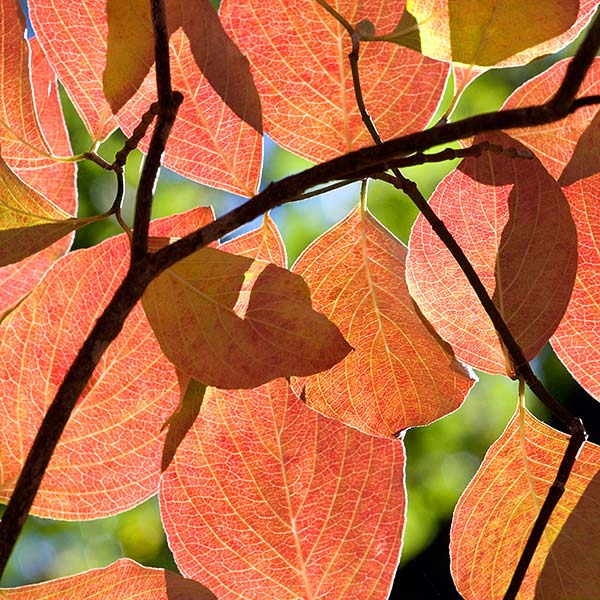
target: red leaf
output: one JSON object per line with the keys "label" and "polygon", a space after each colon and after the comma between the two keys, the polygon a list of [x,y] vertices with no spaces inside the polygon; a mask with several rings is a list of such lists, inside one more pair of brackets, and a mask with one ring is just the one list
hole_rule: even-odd
{"label": "red leaf", "polygon": [[170,545],[181,572],[210,586],[221,600],[253,597],[283,600],[295,598],[386,598],[398,559],[404,520],[403,443],[365,435],[308,409],[281,379],[254,390],[229,392],[215,390],[206,398],[198,420],[180,447],[170,468],[163,474],[160,493],[161,512]]}
{"label": "red leaf", "polygon": [[[504,53],[507,57],[495,66],[508,66],[523,65],[538,57],[554,53],[573,41],[591,19],[597,7],[597,0],[580,0],[575,22],[568,30],[564,31],[564,23],[560,26],[556,25],[556,32],[560,32],[561,26],[564,33],[546,41],[542,41],[529,49],[527,45],[536,39],[530,34],[543,31],[545,35],[551,35],[556,23],[545,22],[547,5],[556,11],[562,23],[563,18],[559,10],[562,6],[572,11],[574,2],[568,1],[561,4],[553,1],[541,4],[531,0],[520,2],[496,1],[474,2],[467,0],[454,0],[450,3],[446,0],[407,0],[407,8],[419,24],[422,51],[425,55],[442,60],[452,61],[451,36],[460,34],[469,35],[470,31],[464,31],[470,21],[460,22],[460,16],[471,12],[480,27],[484,17],[489,13],[481,9],[492,5],[511,22],[498,31],[502,44],[509,44],[505,49],[496,49],[492,46],[483,45],[490,58],[498,60]],[[452,20],[456,19],[459,29],[455,34],[451,32],[451,11],[448,6],[465,5]],[[511,57],[505,53],[517,51],[519,46],[526,48]],[[499,42],[493,27],[491,31],[495,43]],[[532,18],[524,14],[525,9],[534,13]],[[469,55],[459,59],[468,61]],[[522,38],[528,29],[531,33]]]}
{"label": "red leaf", "polygon": [[[51,154],[66,156],[72,154],[62,116],[55,79],[35,39],[25,40],[25,21],[16,0],[9,0],[0,6],[0,32],[5,50],[0,54],[0,72],[3,84],[0,90],[0,99],[6,108],[0,119],[0,140],[3,158],[19,177],[70,215],[76,211],[75,168],[74,163],[56,162]],[[68,236],[48,249],[20,263],[0,268],[0,314],[11,308],[29,292],[54,260],[63,254],[69,247],[72,237]]]}
{"label": "red leaf", "polygon": [[577,229],[579,260],[576,281],[568,308],[561,323],[551,341],[557,355],[574,377],[591,395],[600,401],[600,250],[600,209],[597,200],[600,194],[600,173],[591,177],[576,181],[572,185],[563,188],[568,199]]}
{"label": "red leaf", "polygon": [[[458,590],[466,600],[486,598],[492,600],[503,598],[532,526],[556,473],[567,443],[567,436],[550,428],[524,409],[522,416],[517,412],[499,439],[491,446],[479,470],[459,501],[454,514],[451,533],[451,565],[453,577]],[[600,447],[587,442],[577,460],[562,497],[546,528],[518,596],[524,600],[538,598],[561,600],[568,598],[595,598],[600,585],[598,562],[600,558],[600,547],[597,524],[600,520]]]}
{"label": "red leaf", "polygon": [[[248,196],[253,195],[258,186],[262,156],[262,136],[226,106],[221,98],[197,67],[187,37],[179,30],[170,37],[172,86],[184,94],[184,102],[179,111],[164,158],[164,164],[179,173],[202,183]],[[104,138],[114,129],[115,123],[110,106],[104,96],[102,76],[106,66],[108,27],[104,2],[82,3],[78,0],[51,0],[31,5],[31,18],[43,48],[77,108],[93,138],[99,140]],[[131,133],[156,97],[156,86],[153,68],[137,93],[117,115],[119,124],[127,135]],[[148,142],[144,140],[139,147],[146,150]]]}
{"label": "red leaf", "polygon": [[322,315],[312,309],[308,288],[300,277],[272,264],[226,253],[212,248],[203,248],[169,268],[149,285],[143,297],[143,305],[164,353],[183,372],[206,384],[226,388],[251,388],[277,377],[309,374],[329,368],[344,357],[350,349],[337,328]]}
{"label": "red leaf", "polygon": [[[472,264],[527,358],[532,359],[552,335],[564,313],[572,290],[577,261],[577,238],[567,201],[561,189],[537,160],[514,159],[507,156],[486,153],[479,158],[468,158],[439,185],[430,201],[430,205],[444,222]],[[414,225],[410,240],[407,279],[411,295],[439,334],[451,344],[459,358],[474,367],[494,373],[505,373],[507,369],[503,352],[494,328],[457,263],[420,215]],[[492,134],[484,138],[506,148],[520,148],[519,144],[504,134]]]}
{"label": "red leaf", "polygon": [[[261,99],[266,132],[278,143],[291,151],[314,161],[321,161],[373,142],[357,109],[348,57],[351,47],[349,36],[333,17],[313,0],[303,0],[292,3],[281,0],[266,2],[262,0],[224,0],[221,4],[220,14],[225,28],[250,60],[254,77]],[[381,135],[385,139],[424,128],[436,111],[448,72],[447,65],[430,60],[411,50],[394,44],[372,42],[361,45],[360,68],[362,90],[366,105]],[[352,24],[368,18],[375,26],[378,34],[393,31],[403,12],[404,2],[346,0],[338,9]]]}
{"label": "red leaf", "polygon": [[404,278],[406,247],[368,213],[355,209],[350,215],[311,244],[294,265],[294,270],[303,276],[311,289],[315,306],[340,326],[343,334],[355,349],[340,363],[327,371],[308,378],[305,383],[307,404],[328,416],[337,418],[368,433],[389,436],[409,427],[428,423],[454,410],[461,404],[473,383],[464,368],[454,358],[451,350],[435,333],[416,308],[408,292]]}
{"label": "red leaf", "polygon": [[144,567],[128,559],[121,559],[107,567],[93,570],[71,576],[42,583],[15,588],[2,589],[1,596],[7,600],[46,600],[50,598],[63,599],[69,598],[88,599],[106,598],[108,593],[110,597],[122,600],[217,600],[213,593],[200,584],[169,571]]}
{"label": "red leaf", "polygon": [[[138,303],[127,320],[121,333],[104,354],[68,424],[49,466],[34,504],[34,514],[55,518],[70,519],[98,518],[126,510],[156,492],[160,470],[159,459],[164,437],[160,432],[165,421],[176,408],[178,400],[177,383],[173,367],[164,357]],[[124,275],[129,261],[129,242],[124,234],[92,248],[71,253],[54,264],[43,280],[19,306],[3,320],[0,329],[0,419],[7,425],[0,430],[1,499],[7,499],[47,407],[83,341]],[[195,228],[213,217],[208,209],[198,209],[153,224],[152,235],[181,235],[188,232],[192,221],[190,214],[195,215]]]}
{"label": "red leaf", "polygon": [[[249,70],[248,62],[223,30],[221,23],[209,0],[197,0],[193,3],[177,0],[167,0],[166,5],[169,34],[182,26],[190,41],[191,49],[197,65],[209,83],[234,113],[260,133],[262,129],[260,101]],[[137,90],[148,73],[154,61],[154,46],[149,2],[145,0],[107,0],[108,38],[107,62],[103,77],[104,91],[113,111],[118,112]]]}
{"label": "red leaf", "polygon": [[[562,120],[539,127],[511,130],[511,135],[533,150],[552,176],[566,185],[572,183],[575,177],[593,175],[595,162],[590,163],[591,155],[598,150],[595,146],[589,146],[589,139],[583,147],[580,140],[587,128],[594,128],[593,119],[597,111],[597,106],[590,106],[579,109]],[[569,60],[562,60],[540,75],[528,81],[514,92],[503,106],[506,108],[515,108],[543,103],[548,101],[563,79]],[[600,93],[600,58],[596,58],[587,73],[579,92],[580,96]]]}

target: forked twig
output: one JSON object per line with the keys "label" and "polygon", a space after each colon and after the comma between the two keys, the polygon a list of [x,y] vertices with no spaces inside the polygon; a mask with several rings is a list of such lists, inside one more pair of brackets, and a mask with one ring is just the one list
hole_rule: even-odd
{"label": "forked twig", "polygon": [[[374,146],[346,154],[269,185],[266,189],[235,209],[187,236],[161,249],[155,254],[148,254],[145,250],[150,212],[151,199],[138,196],[144,205],[136,214],[137,248],[126,276],[79,351],[60,386],[42,422],[0,523],[0,577],[3,572],[32,504],[49,461],[73,409],[106,348],[117,337],[125,320],[153,278],[180,260],[273,208],[296,199],[309,189],[335,181],[356,179],[357,174],[381,172],[389,162],[429,148],[492,130],[545,124],[559,120],[585,103],[583,98],[574,103],[574,97],[600,45],[600,20],[596,18],[571,63],[555,97],[543,105],[484,114],[409,135]],[[159,162],[152,158],[153,167],[141,173],[140,185],[144,183],[144,194],[151,194]],[[157,77],[159,64],[168,63],[168,44],[164,43],[165,26],[156,28],[164,40],[157,46]],[[181,98],[176,92],[171,95],[172,104],[163,104],[161,91],[166,85],[162,79],[159,83],[159,111],[175,111]],[[169,132],[165,126],[160,135],[153,136],[150,146],[155,157],[159,145],[166,141]],[[164,12],[161,0],[151,0],[153,14]]]}

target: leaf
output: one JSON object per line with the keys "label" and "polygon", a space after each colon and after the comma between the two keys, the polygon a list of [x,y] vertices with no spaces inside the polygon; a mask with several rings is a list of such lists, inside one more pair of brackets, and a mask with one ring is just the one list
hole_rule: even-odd
{"label": "leaf", "polygon": [[584,179],[600,172],[600,161],[599,157],[600,143],[600,114],[597,114],[591,121],[579,139],[569,162],[566,166],[561,175],[559,182],[563,187],[568,186],[580,179]]}
{"label": "leaf", "polygon": [[[224,104],[221,98],[198,68],[187,37],[179,29],[170,38],[172,84],[174,89],[183,92],[184,99],[171,133],[164,159],[165,165],[180,174],[202,183],[247,196],[253,195],[258,187],[262,157],[262,136]],[[104,95],[102,78],[106,67],[107,42],[109,31],[104,2],[82,3],[78,0],[52,0],[48,2],[34,3],[31,8],[31,19],[44,50],[78,110],[90,134],[96,140],[104,139],[116,126],[111,107]],[[134,96],[117,114],[118,125],[129,135],[139,123],[142,116],[156,99],[156,85],[153,67]],[[173,10],[185,4],[185,0],[172,0]],[[149,147],[146,138],[139,146],[143,151]]]}
{"label": "leaf", "polygon": [[[501,436],[489,449],[479,470],[460,499],[453,516],[450,545],[452,574],[458,590],[466,600],[483,598],[502,599],[506,590],[539,509],[554,478],[567,443],[567,436],[545,425],[524,409],[522,414],[516,413]],[[597,524],[600,519],[600,447],[586,442],[577,460],[562,497],[545,530],[521,588],[519,598],[526,599],[540,598],[561,600],[565,598],[595,598],[600,582],[597,565],[600,558],[600,547]]]}
{"label": "leaf", "polygon": [[180,383],[181,397],[180,404],[172,415],[168,419],[165,425],[168,429],[163,450],[161,464],[161,472],[164,472],[170,464],[179,446],[192,426],[201,408],[206,390],[206,385],[188,377],[179,374],[178,378]]}
{"label": "leaf", "polygon": [[90,220],[73,218],[30,188],[14,175],[4,161],[0,157],[0,267],[19,261],[47,247],[69,233],[86,224]]}
{"label": "leaf", "polygon": [[[486,0],[482,2],[469,0],[407,0],[407,9],[418,21],[423,54],[444,61],[460,60],[469,64],[474,56],[476,39],[473,30],[469,30],[468,24],[481,32],[490,16],[490,8],[494,8],[491,27],[487,29],[490,41],[482,47],[484,60],[480,59],[475,63],[481,65],[495,64],[489,61],[496,60],[495,66],[500,67],[523,65],[539,57],[557,52],[575,39],[591,19],[597,7],[597,0],[580,0],[576,9],[574,0],[560,3],[555,0],[542,3],[531,0],[516,3],[512,0]],[[471,44],[465,46],[459,42],[459,36],[464,36]],[[544,36],[553,35],[554,31],[557,35],[544,41]],[[573,24],[565,31],[565,26],[570,20]],[[458,49],[465,54],[454,56]],[[526,47],[533,42],[534,47]],[[576,12],[574,23],[572,15]]]}
{"label": "leaf", "polygon": [[50,156],[54,151],[68,156],[71,152],[57,95],[56,84],[35,40],[27,41],[25,37],[25,20],[17,0],[6,0],[0,9],[0,33],[4,49],[0,57],[0,74],[3,82],[0,91],[0,142],[3,159],[24,181],[49,198],[54,199],[57,192],[62,192],[63,197],[56,202],[70,213],[75,209],[74,164],[59,163]]}
{"label": "leaf", "polygon": [[[542,127],[534,127],[511,130],[511,135],[534,151],[551,175],[563,185],[568,185],[573,182],[575,177],[588,176],[593,174],[595,168],[593,160],[594,146],[586,147],[591,140],[581,139],[586,129],[591,128],[590,134],[594,142],[594,116],[598,110],[597,106],[588,106],[579,109],[562,120]],[[562,60],[538,76],[529,80],[509,97],[503,108],[515,108],[544,103],[549,100],[563,79],[569,60]],[[600,58],[596,58],[592,63],[580,88],[578,96],[600,94]]]}
{"label": "leaf", "polygon": [[386,598],[397,563],[404,521],[403,442],[368,436],[308,409],[291,391],[284,380],[277,380],[255,390],[225,391],[211,390],[193,427],[162,478],[160,494],[161,513],[170,546],[181,572],[211,587],[221,600],[249,597],[249,589],[254,597],[284,600],[295,598]]}
{"label": "leaf", "polygon": [[104,139],[117,127],[110,108],[104,96],[102,85],[102,76],[105,64],[107,29],[104,2],[82,2],[78,0],[50,0],[46,2],[32,2],[28,9],[32,25],[44,53],[68,94],[92,139],[96,141]]}
{"label": "leaf", "polygon": [[[250,73],[248,62],[224,31],[217,14],[209,0],[197,0],[193,3],[177,0],[168,0],[166,4],[168,29],[170,34],[181,26],[190,40],[192,53],[198,67],[219,96],[239,118],[245,121],[257,131],[262,133],[260,100]],[[103,77],[104,91],[113,111],[118,112],[137,90],[148,73],[154,61],[153,31],[149,3],[145,0],[107,0],[108,37],[107,62]]]}
{"label": "leaf", "polygon": [[[138,303],[127,320],[121,332],[102,357],[69,422],[47,470],[33,508],[33,514],[54,518],[78,520],[112,515],[132,507],[156,492],[160,471],[160,456],[164,439],[160,429],[178,404],[177,382],[174,369],[164,356]],[[0,499],[7,500],[44,414],[85,338],[123,277],[129,262],[129,241],[124,234],[89,249],[73,252],[55,263],[38,286],[0,325],[0,418],[5,425],[0,431]],[[152,235],[182,235],[189,232],[193,213],[196,228],[212,218],[211,210],[197,209],[152,224]]]}
{"label": "leaf", "polygon": [[[537,160],[514,159],[504,155],[485,154],[479,158],[468,158],[439,185],[429,203],[444,222],[472,264],[527,359],[535,357],[557,327],[569,301],[577,264],[577,236],[566,198],[558,185]],[[434,328],[454,349],[459,359],[476,368],[493,373],[506,373],[505,359],[494,328],[457,263],[421,216],[416,221],[410,238],[407,277],[410,293]],[[523,149],[518,143],[504,134],[494,134],[481,138],[508,148]]]}
{"label": "leaf", "polygon": [[593,397],[600,401],[600,288],[599,279],[600,251],[600,211],[597,200],[600,190],[600,173],[591,177],[579,180],[562,189],[568,199],[577,229],[579,260],[576,280],[568,308],[551,342],[557,355],[573,376]]}
{"label": "leaf", "polygon": [[272,264],[226,253],[212,248],[203,248],[165,271],[148,286],[143,298],[144,309],[166,356],[183,372],[209,385],[226,388],[252,388],[278,376],[305,375],[329,368],[347,354],[350,348],[335,326],[322,315],[312,310],[308,288],[300,277]]}
{"label": "leaf", "polygon": [[355,350],[333,368],[304,380],[306,399],[309,406],[328,416],[336,418],[365,432],[389,436],[409,427],[426,424],[456,409],[463,401],[473,382],[465,368],[455,360],[451,349],[439,338],[414,305],[404,280],[406,247],[367,212],[362,214],[357,207],[342,221],[312,243],[298,259],[293,269],[304,277],[310,289],[315,307],[339,325],[343,334]]}
{"label": "leaf", "polygon": [[569,30],[576,20],[579,8],[579,0],[546,0],[542,6],[538,0],[450,0],[448,4],[452,59],[457,62],[487,66],[492,66],[512,56],[558,36]]}
{"label": "leaf", "polygon": [[263,219],[263,223],[261,227],[237,237],[220,245],[221,250],[256,260],[260,260],[267,261],[281,267],[285,268],[287,264],[286,251],[283,240],[276,225],[270,217],[266,214]]}
{"label": "leaf", "polygon": [[[9,0],[0,6],[0,30],[5,50],[0,56],[0,73],[3,83],[0,89],[0,102],[5,108],[0,116],[0,142],[3,159],[18,176],[37,191],[49,198],[66,213],[76,214],[75,167],[73,163],[57,162],[49,155],[54,154],[65,156],[72,154],[62,115],[55,78],[35,39],[25,40],[25,22],[17,0]],[[66,252],[70,245],[73,236],[67,236],[49,248],[19,263],[0,268],[0,315],[16,305],[33,287],[54,260]]]}
{"label": "leaf", "polygon": [[106,568],[94,569],[75,575],[42,583],[14,588],[5,588],[0,591],[0,597],[7,600],[46,600],[50,598],[84,598],[91,600],[106,598],[107,593],[120,600],[217,600],[213,593],[197,582],[187,579],[167,570],[144,567],[128,559],[120,559]]}
{"label": "leaf", "polygon": [[[103,86],[104,94],[113,112],[117,113],[135,93],[148,73],[154,61],[154,47],[153,28],[149,3],[142,0],[106,0],[106,15],[108,27],[106,66],[103,73]],[[169,34],[179,27],[181,23],[173,24],[173,15],[167,14],[167,24],[169,28]]]}
{"label": "leaf", "polygon": [[[281,146],[312,161],[322,161],[373,142],[363,123],[356,104],[348,55],[351,50],[350,37],[334,18],[313,0],[303,0],[292,3],[281,0],[266,2],[259,0],[225,0],[221,3],[220,16],[226,30],[250,61],[255,82],[261,98],[265,131]],[[360,65],[361,86],[366,106],[384,140],[424,128],[436,111],[448,73],[447,65],[427,59],[415,52],[397,45],[373,42],[361,44]],[[352,24],[369,19],[379,35],[393,31],[403,15],[404,2],[347,0],[339,10]]]}

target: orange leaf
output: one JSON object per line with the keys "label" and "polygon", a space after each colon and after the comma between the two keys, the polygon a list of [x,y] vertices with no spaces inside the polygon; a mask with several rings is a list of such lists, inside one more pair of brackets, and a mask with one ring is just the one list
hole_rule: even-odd
{"label": "orange leaf", "polygon": [[201,408],[206,390],[206,385],[184,375],[178,373],[180,392],[180,403],[176,410],[169,418],[165,424],[168,428],[163,450],[161,462],[161,472],[164,472],[170,464],[179,446],[192,426]]}
{"label": "orange leaf", "polygon": [[[419,24],[422,51],[425,55],[442,60],[460,60],[469,64],[474,57],[476,40],[474,31],[486,31],[489,37],[482,40],[482,54],[487,60],[478,60],[477,64],[492,64],[497,61],[496,66],[513,66],[525,64],[536,58],[558,51],[575,39],[592,17],[597,7],[597,0],[568,0],[562,3],[555,0],[542,3],[531,0],[520,2],[512,0],[487,0],[483,2],[470,0],[407,0],[407,8]],[[464,36],[471,44],[463,45],[459,43],[458,36]],[[571,27],[565,30],[567,22],[573,23]],[[464,54],[453,56],[458,49]],[[489,18],[490,26],[486,26]],[[469,29],[469,25],[476,30]]]}
{"label": "orange leaf", "polygon": [[[188,38],[179,29],[170,38],[172,86],[183,93],[184,99],[173,128],[164,158],[164,164],[175,171],[196,181],[248,196],[253,195],[259,184],[262,155],[262,136],[226,105],[196,64]],[[104,95],[102,76],[106,67],[107,42],[109,31],[104,2],[82,3],[78,0],[51,0],[31,5],[31,18],[44,50],[78,110],[92,137],[99,140],[105,138],[115,127],[112,110]],[[118,122],[126,134],[131,134],[152,102],[156,101],[156,85],[153,67],[135,95],[117,114]],[[184,0],[174,0],[173,9],[184,5]],[[145,139],[139,146],[147,150],[148,143]],[[249,104],[247,118],[251,112]]]}
{"label": "orange leaf", "polygon": [[169,571],[144,567],[128,559],[122,559],[104,568],[91,570],[71,576],[42,583],[14,588],[5,588],[0,591],[0,597],[7,600],[40,600],[74,598],[90,600],[98,600],[110,597],[122,600],[217,600],[213,593],[200,584]]}
{"label": "orange leaf", "polygon": [[[3,158],[14,172],[28,184],[70,215],[76,212],[75,167],[73,163],[57,162],[49,155],[54,154],[68,156],[71,151],[62,115],[55,78],[35,39],[25,40],[25,21],[16,0],[9,0],[0,6],[0,33],[2,37],[4,50],[0,56],[0,72],[3,83],[0,90],[0,100],[5,109],[0,117],[0,141]],[[19,263],[0,268],[0,314],[11,308],[24,297],[39,280],[51,263],[68,249],[73,238],[69,235],[45,250]]]}
{"label": "orange leaf", "polygon": [[[479,158],[468,158],[439,185],[429,203],[444,222],[472,264],[527,358],[534,358],[558,326],[571,295],[577,262],[577,238],[566,197],[538,160],[514,159],[504,155],[486,153]],[[410,240],[407,279],[411,295],[439,334],[452,345],[458,357],[474,367],[494,373],[506,373],[504,354],[492,324],[458,265],[425,220],[420,215],[414,225]],[[483,138],[506,148],[522,148],[515,140],[498,133]]]}
{"label": "orange leaf", "polygon": [[286,251],[284,243],[278,230],[276,225],[268,215],[264,215],[262,227],[239,236],[222,244],[219,248],[224,251],[243,256],[256,260],[263,260],[285,268],[287,264]]}
{"label": "orange leaf", "polygon": [[[225,28],[249,59],[261,99],[266,132],[279,144],[293,152],[314,161],[320,161],[372,143],[357,108],[348,58],[351,47],[349,36],[334,18],[313,0],[303,0],[291,3],[284,0],[224,0],[221,4],[220,14]],[[361,45],[360,67],[361,86],[366,105],[383,139],[423,129],[435,113],[448,73],[447,65],[430,60],[411,50],[394,44],[372,42]],[[402,16],[404,2],[384,0],[348,0],[336,4],[342,16],[355,24],[366,18],[373,23],[378,34],[392,32]]]}
{"label": "orange leaf", "polygon": [[577,181],[563,189],[568,199],[577,229],[579,260],[576,281],[568,308],[561,323],[551,341],[557,355],[574,377],[591,395],[600,400],[600,241],[600,208],[597,201],[600,193],[600,173],[591,177]]}
{"label": "orange leaf", "polygon": [[160,495],[161,513],[170,546],[181,572],[210,586],[221,600],[247,598],[250,589],[256,598],[294,599],[299,598],[386,598],[398,559],[404,522],[403,451],[402,442],[368,436],[308,409],[281,379],[257,389],[231,392],[212,390],[205,400],[199,418],[179,449],[170,468],[162,476]]}
{"label": "orange leaf", "polygon": [[[126,510],[156,492],[160,470],[159,458],[163,443],[162,426],[178,404],[177,382],[174,369],[164,356],[138,303],[126,321],[122,331],[102,357],[58,445],[34,503],[34,514],[55,518],[74,519],[98,518]],[[47,407],[82,343],[123,277],[129,262],[129,242],[124,234],[89,249],[73,252],[55,263],[38,286],[0,325],[0,420],[6,425],[0,429],[0,498],[7,499]],[[210,210],[199,209],[151,224],[153,235],[182,235],[190,231],[193,213],[196,228],[212,218]]]}
{"label": "orange leaf", "polygon": [[116,125],[112,112],[104,96],[102,84],[102,75],[105,67],[106,41],[108,34],[104,2],[82,2],[78,0],[49,0],[45,2],[32,2],[29,8],[30,19],[41,47],[76,108],[87,130],[95,141],[104,139],[115,129]]}
{"label": "orange leaf", "polygon": [[[459,501],[454,513],[450,545],[452,574],[458,590],[466,600],[486,598],[492,600],[503,598],[534,521],[552,483],[567,444],[567,436],[545,425],[524,409],[523,415],[516,413],[501,436],[488,451],[482,465]],[[552,515],[525,577],[519,596],[523,600],[537,598],[560,600],[567,598],[595,598],[600,585],[599,569],[600,548],[597,524],[600,520],[600,447],[586,442],[577,460],[562,497]]]}
{"label": "orange leaf", "polygon": [[[262,129],[260,101],[249,70],[248,62],[224,31],[219,19],[209,0],[197,0],[193,3],[180,0],[167,0],[166,5],[169,34],[182,26],[190,41],[191,50],[197,65],[209,83],[234,113],[260,133]],[[148,73],[154,61],[154,46],[149,2],[145,0],[108,0],[106,9],[109,31],[106,68],[103,77],[104,91],[113,111],[118,112],[137,90]]]}
{"label": "orange leaf", "polygon": [[206,384],[226,388],[252,388],[276,377],[309,374],[329,368],[344,357],[350,349],[336,327],[323,316],[312,309],[308,289],[300,277],[272,264],[226,253],[212,248],[203,248],[164,272],[150,284],[143,297],[144,308],[165,354],[183,372]]}
{"label": "orange leaf", "polygon": [[[538,127],[511,130],[511,135],[534,151],[551,175],[565,185],[569,185],[576,178],[593,174],[595,166],[593,157],[598,155],[598,147],[589,143],[595,139],[592,134],[592,140],[581,139],[585,131],[591,128],[591,135],[595,126],[593,119],[598,110],[597,106],[588,106],[580,109],[558,122]],[[513,93],[505,103],[504,108],[515,108],[539,104],[548,101],[560,84],[564,76],[569,60],[564,60],[558,62],[549,69],[536,77],[531,79]],[[579,92],[580,96],[600,93],[600,58],[596,58],[587,73]]]}
{"label": "orange leaf", "polygon": [[328,416],[332,416],[366,432],[389,436],[408,427],[426,424],[454,410],[461,404],[473,383],[466,371],[454,358],[451,350],[435,333],[416,308],[409,294],[404,278],[406,247],[368,213],[361,214],[357,207],[350,215],[319,238],[301,255],[293,268],[305,278],[311,290],[315,306],[337,323],[355,351],[330,370],[308,378],[305,383],[307,404]]}

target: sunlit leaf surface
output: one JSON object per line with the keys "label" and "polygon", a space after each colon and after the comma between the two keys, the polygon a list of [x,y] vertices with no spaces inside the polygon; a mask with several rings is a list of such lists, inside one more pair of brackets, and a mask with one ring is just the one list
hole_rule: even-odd
{"label": "sunlit leaf surface", "polygon": [[[452,575],[459,592],[467,600],[502,599],[536,516],[552,483],[567,444],[567,436],[547,426],[526,411],[513,417],[501,437],[490,447],[482,465],[459,501],[453,517],[450,546]],[[551,518],[525,577],[518,597],[524,599],[563,600],[567,598],[590,599],[596,597],[600,584],[598,562],[600,558],[600,543],[596,525],[600,518],[600,447],[587,442],[576,462],[563,495]]]}
{"label": "sunlit leaf surface", "polygon": [[[278,143],[293,152],[314,161],[320,161],[373,142],[364,125],[357,107],[348,57],[351,47],[349,36],[340,24],[321,6],[313,0],[303,0],[292,3],[281,0],[224,0],[221,4],[220,14],[226,29],[249,59],[257,87],[261,97],[266,132]],[[386,139],[424,128],[435,113],[448,72],[447,65],[424,57],[415,51],[390,43],[369,42],[362,45],[359,64],[362,91],[366,105],[382,137]],[[335,4],[339,13],[354,25],[364,19],[370,20],[380,34],[392,32],[402,16],[404,2],[346,0]]]}
{"label": "sunlit leaf surface", "polygon": [[404,521],[403,442],[368,436],[308,409],[291,391],[284,380],[277,380],[255,390],[229,392],[213,390],[205,399],[199,418],[179,449],[170,468],[163,475],[160,494],[161,511],[170,546],[181,572],[211,587],[220,600],[250,598],[304,599],[309,598],[353,598],[386,599],[398,558]]}
{"label": "sunlit leaf surface", "polygon": [[[132,507],[156,492],[160,470],[160,457],[164,436],[160,430],[178,405],[178,391],[175,370],[162,353],[141,308],[138,304],[126,321],[122,331],[102,357],[73,414],[54,454],[33,507],[34,514],[61,519],[90,519],[117,513]],[[3,392],[0,402],[0,415],[5,426],[0,429],[0,497],[6,502],[46,409],[82,343],[123,277],[129,261],[129,242],[124,234],[91,248],[74,252],[55,263],[41,283],[0,325],[0,386]],[[188,232],[191,219],[188,213],[154,223],[153,235],[181,235]],[[197,209],[193,211],[197,227],[213,217],[209,210]]]}
{"label": "sunlit leaf surface", "polygon": [[72,576],[23,587],[2,589],[0,597],[7,600],[40,600],[73,598],[91,600],[98,600],[117,597],[121,600],[217,600],[213,593],[197,582],[184,578],[177,574],[163,569],[155,569],[144,567],[128,559],[122,559],[104,568],[91,570]]}
{"label": "sunlit leaf surface", "polygon": [[[577,263],[577,236],[567,201],[560,187],[536,159],[513,158],[504,154],[485,153],[479,158],[468,158],[439,185],[429,203],[444,222],[470,261],[527,358],[532,359],[552,335],[564,313],[571,294]],[[505,373],[507,369],[504,354],[493,326],[458,264],[421,215],[415,223],[410,239],[407,278],[411,295],[441,336],[452,345],[458,357],[474,367],[494,373]],[[518,143],[503,134],[494,134],[485,138],[506,148],[519,148]]]}
{"label": "sunlit leaf surface", "polygon": [[302,275],[309,285],[315,306],[335,322],[354,349],[344,360],[331,369],[303,381],[308,405],[329,416],[337,418],[366,432],[389,436],[409,427],[428,423],[454,410],[461,404],[473,383],[465,368],[455,360],[451,350],[434,332],[415,306],[409,294],[404,278],[406,247],[368,213],[361,214],[357,207],[350,215],[311,244],[294,265],[294,270]]}

